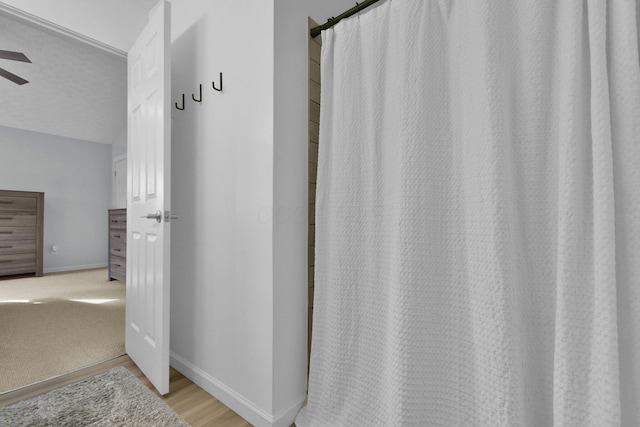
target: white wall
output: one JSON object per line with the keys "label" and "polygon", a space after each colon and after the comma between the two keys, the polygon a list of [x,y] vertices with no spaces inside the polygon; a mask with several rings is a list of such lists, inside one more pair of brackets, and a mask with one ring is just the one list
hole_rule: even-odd
{"label": "white wall", "polygon": [[[111,146],[0,126],[0,189],[45,192],[44,223],[44,272],[50,272],[107,266],[107,211],[110,199]],[[50,249],[53,244],[59,246],[58,254],[53,255]]]}
{"label": "white wall", "polygon": [[306,390],[307,357],[307,282],[308,222],[307,218],[308,192],[308,16],[322,25],[330,16],[335,16],[356,5],[353,0],[275,0],[275,13],[274,130],[274,192],[273,196],[274,216],[273,226],[274,320],[274,388],[280,391],[274,395],[274,407],[283,407],[289,404],[302,390]]}
{"label": "white wall", "polygon": [[[256,425],[269,425],[273,417],[273,378],[272,227],[270,221],[261,217],[261,213],[272,205],[273,142],[273,3],[262,0],[209,1],[205,0],[173,0],[172,5],[172,101],[181,103],[181,95],[186,94],[185,111],[172,110],[172,210],[181,216],[172,227],[172,254],[171,337],[172,365]],[[212,90],[211,81],[219,84],[219,72],[224,72],[224,91],[220,93]],[[198,104],[190,99],[203,83],[203,102]]]}
{"label": "white wall", "polygon": [[[352,6],[350,1],[251,0],[210,2],[206,0],[172,0],[172,92],[173,102],[180,102],[185,92],[185,111],[172,110],[172,187],[173,209],[181,218],[173,223],[172,246],[171,348],[173,365],[255,425],[290,425],[306,395],[307,327],[307,227],[306,223],[307,181],[307,15],[321,21]],[[224,93],[214,92],[209,84],[224,72]],[[201,82],[205,85],[202,104],[190,100]]]}

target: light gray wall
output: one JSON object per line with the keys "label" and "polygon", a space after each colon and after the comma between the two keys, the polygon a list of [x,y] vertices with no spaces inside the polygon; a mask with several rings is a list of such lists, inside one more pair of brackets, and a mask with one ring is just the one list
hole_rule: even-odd
{"label": "light gray wall", "polygon": [[[111,150],[112,158],[115,158],[121,155],[127,154],[127,128],[125,127],[118,135],[111,145]],[[126,108],[124,105],[122,109]]]}
{"label": "light gray wall", "polygon": [[[107,212],[111,195],[110,173],[111,165],[111,146],[0,126],[0,189],[45,192],[44,225],[44,273],[107,266]],[[51,248],[55,243],[59,248],[57,255],[51,254]]]}

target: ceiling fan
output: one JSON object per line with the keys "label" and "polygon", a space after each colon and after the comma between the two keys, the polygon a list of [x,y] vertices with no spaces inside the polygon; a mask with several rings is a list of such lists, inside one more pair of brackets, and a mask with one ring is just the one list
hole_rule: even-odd
{"label": "ceiling fan", "polygon": [[[32,63],[23,53],[17,52],[8,51],[0,50],[0,59],[4,59],[16,61],[25,62]],[[0,67],[0,76],[1,76],[19,85],[24,85],[22,84],[28,83],[28,81]]]}

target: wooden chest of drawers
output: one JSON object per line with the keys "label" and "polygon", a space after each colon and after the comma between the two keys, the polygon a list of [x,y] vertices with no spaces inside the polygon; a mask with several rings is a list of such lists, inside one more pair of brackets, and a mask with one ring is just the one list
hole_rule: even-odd
{"label": "wooden chest of drawers", "polygon": [[126,281],[126,237],[127,233],[126,228],[126,209],[110,209],[108,214],[109,222],[108,228],[109,236],[109,263],[108,261],[109,280],[114,280]]}
{"label": "wooden chest of drawers", "polygon": [[29,192],[0,190],[0,276],[33,273],[37,276],[43,276],[43,248],[44,192]]}

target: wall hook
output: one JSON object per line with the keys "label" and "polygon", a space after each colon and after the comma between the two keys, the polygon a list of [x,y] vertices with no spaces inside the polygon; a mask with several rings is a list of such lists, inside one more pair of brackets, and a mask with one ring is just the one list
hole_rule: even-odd
{"label": "wall hook", "polygon": [[224,73],[220,72],[220,88],[217,88],[215,84],[215,82],[212,82],[213,89],[217,91],[222,91],[223,87],[223,74]]}
{"label": "wall hook", "polygon": [[175,107],[179,110],[183,110],[186,108],[184,107],[185,101],[185,96],[186,95],[182,94],[182,107],[179,107],[177,102],[175,103]]}
{"label": "wall hook", "polygon": [[200,92],[199,99],[196,99],[194,94],[192,94],[192,99],[197,102],[201,102],[202,100],[202,84],[200,84],[199,87]]}

